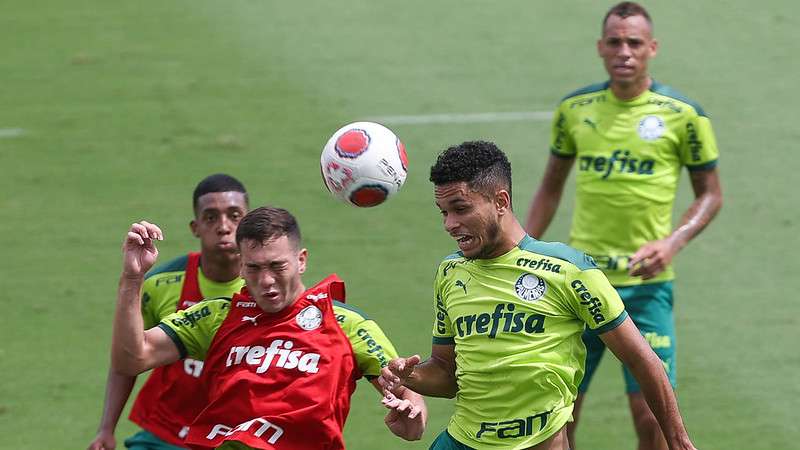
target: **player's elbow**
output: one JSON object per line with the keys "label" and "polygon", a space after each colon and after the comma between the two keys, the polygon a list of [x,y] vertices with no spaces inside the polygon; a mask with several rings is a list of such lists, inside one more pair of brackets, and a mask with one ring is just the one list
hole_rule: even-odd
{"label": "player's elbow", "polygon": [[111,364],[111,368],[120,374],[128,376],[136,376],[149,369],[147,362],[144,358],[123,351],[115,351],[112,353]]}

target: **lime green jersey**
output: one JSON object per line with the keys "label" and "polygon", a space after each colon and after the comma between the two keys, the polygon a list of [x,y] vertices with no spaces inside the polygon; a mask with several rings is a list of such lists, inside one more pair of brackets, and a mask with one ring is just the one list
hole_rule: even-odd
{"label": "lime green jersey", "polygon": [[[183,255],[155,268],[147,274],[142,290],[142,313],[145,329],[151,328],[159,323],[162,318],[175,312],[179,302],[185,278],[188,257]],[[241,290],[244,284],[244,280],[238,277],[228,282],[216,282],[208,279],[203,273],[202,268],[198,268],[197,273],[198,285],[205,298],[228,297]]]}
{"label": "lime green jersey", "polygon": [[[589,86],[566,96],[556,111],[552,127],[551,152],[558,157],[577,158],[576,199],[569,244],[592,255],[614,286],[640,285],[643,280],[626,275],[629,258],[643,243],[668,237],[672,230],[672,210],[681,167],[686,166],[690,171],[711,169],[717,164],[718,150],[710,122],[702,108],[665,85],[653,82],[651,88],[632,100],[623,101],[616,98],[606,83]],[[674,279],[674,270],[670,267],[647,283],[653,283]]]}
{"label": "lime green jersey", "polygon": [[[183,357],[204,360],[215,335],[230,310],[230,299],[209,299],[182,311],[176,312],[163,318],[158,326],[175,340]],[[334,300],[333,311],[338,323],[348,338],[356,358],[357,365],[362,374],[370,378],[379,376],[381,368],[385,367],[390,360],[397,357],[397,353],[393,345],[376,323],[354,307]]]}
{"label": "lime green jersey", "polygon": [[455,345],[458,389],[454,413],[447,430],[456,440],[476,449],[523,449],[543,441],[561,428],[570,418],[578,386],[583,376],[586,350],[580,337],[586,327],[601,333],[612,330],[624,321],[627,315],[618,294],[590,257],[563,244],[542,242],[527,236],[516,247],[504,255],[491,259],[467,259],[457,253],[440,263],[435,280],[435,317],[433,329],[433,344]]}

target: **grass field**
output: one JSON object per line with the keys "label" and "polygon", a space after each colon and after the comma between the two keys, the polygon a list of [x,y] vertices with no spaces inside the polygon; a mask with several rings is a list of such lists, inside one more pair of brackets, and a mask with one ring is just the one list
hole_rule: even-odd
{"label": "grass field", "polygon": [[[163,226],[162,261],[198,246],[188,231],[191,189],[202,176],[219,171],[234,174],[247,184],[254,205],[269,203],[287,207],[298,215],[310,252],[309,283],[335,270],[348,282],[349,301],[372,314],[404,354],[430,351],[431,281],[436,263],[454,248],[433,206],[427,171],[438,151],[451,144],[477,138],[496,140],[513,161],[516,212],[523,217],[547,157],[547,120],[391,125],[409,149],[410,173],[402,194],[375,210],[359,210],[334,202],[319,180],[318,155],[329,134],[345,122],[372,117],[425,114],[548,111],[569,91],[605,78],[593,47],[608,3],[570,0],[559,2],[357,2],[191,1],[115,3],[88,0],[27,2],[6,0],[0,20],[0,245],[0,449],[81,449],[93,438],[101,411],[122,237],[130,222],[146,218]],[[800,21],[787,0],[705,2],[648,2],[662,49],[651,70],[655,77],[699,101],[711,116],[720,145],[725,207],[713,225],[678,257],[676,292],[679,349],[679,400],[690,433],[699,449],[783,450],[800,448],[800,430],[796,417],[800,387],[800,311],[795,296],[800,209],[797,192],[798,92]],[[608,355],[590,393],[579,437],[583,449],[630,449],[635,447],[618,363]],[[410,444],[394,439],[384,427],[376,393],[364,382],[356,393],[345,436],[351,449],[424,449],[447,423],[451,401],[431,400],[429,428],[422,442]],[[566,239],[572,203],[565,200],[546,239]],[[684,176],[676,209],[680,213],[692,196]],[[119,443],[136,428],[123,418],[117,433]]]}

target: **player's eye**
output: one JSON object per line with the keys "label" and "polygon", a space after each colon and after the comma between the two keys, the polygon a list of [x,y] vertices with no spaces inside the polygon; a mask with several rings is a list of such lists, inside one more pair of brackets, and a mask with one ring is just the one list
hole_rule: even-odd
{"label": "player's eye", "polygon": [[636,40],[628,40],[628,45],[632,48],[637,48],[642,46],[643,42],[644,41]]}

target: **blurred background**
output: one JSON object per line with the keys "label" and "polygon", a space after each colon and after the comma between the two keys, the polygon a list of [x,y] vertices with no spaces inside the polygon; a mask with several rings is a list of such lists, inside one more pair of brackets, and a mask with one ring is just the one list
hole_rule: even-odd
{"label": "blurred background", "polygon": [[[253,206],[273,203],[297,214],[310,255],[309,285],[335,271],[348,282],[348,301],[364,310],[384,328],[402,354],[430,354],[433,275],[438,262],[456,246],[442,230],[427,171],[440,150],[465,140],[491,139],[508,153],[514,168],[514,203],[518,217],[523,218],[548,156],[549,115],[564,94],[607,78],[595,50],[602,18],[612,2],[568,0],[557,2],[503,1],[307,2],[177,0],[168,2],[36,1],[3,0],[0,18],[0,428],[0,449],[84,449],[95,435],[102,408],[122,237],[131,222],[145,218],[162,226],[167,239],[160,246],[162,262],[199,247],[189,231],[192,189],[207,174],[226,171],[246,183]],[[725,199],[721,215],[677,257],[676,316],[678,323],[679,402],[689,431],[698,449],[799,449],[800,433],[795,416],[800,396],[800,309],[796,301],[798,234],[798,90],[800,22],[787,0],[699,2],[680,0],[647,3],[662,47],[650,70],[654,77],[699,102],[712,118],[721,152],[720,168]],[[409,176],[401,194],[375,209],[357,209],[334,201],[319,177],[319,152],[331,133],[343,124],[362,119],[382,120],[404,141],[410,158]],[[587,449],[624,449],[636,446],[618,361],[606,355],[587,401],[578,440]],[[393,437],[384,427],[377,393],[360,381],[346,429],[348,449],[425,449],[446,424],[453,408],[450,400],[431,400],[429,427],[422,441],[408,444]],[[545,240],[566,240],[572,208],[572,182]],[[675,212],[681,214],[693,197],[684,172]],[[118,444],[136,429],[124,416],[117,431]]]}

